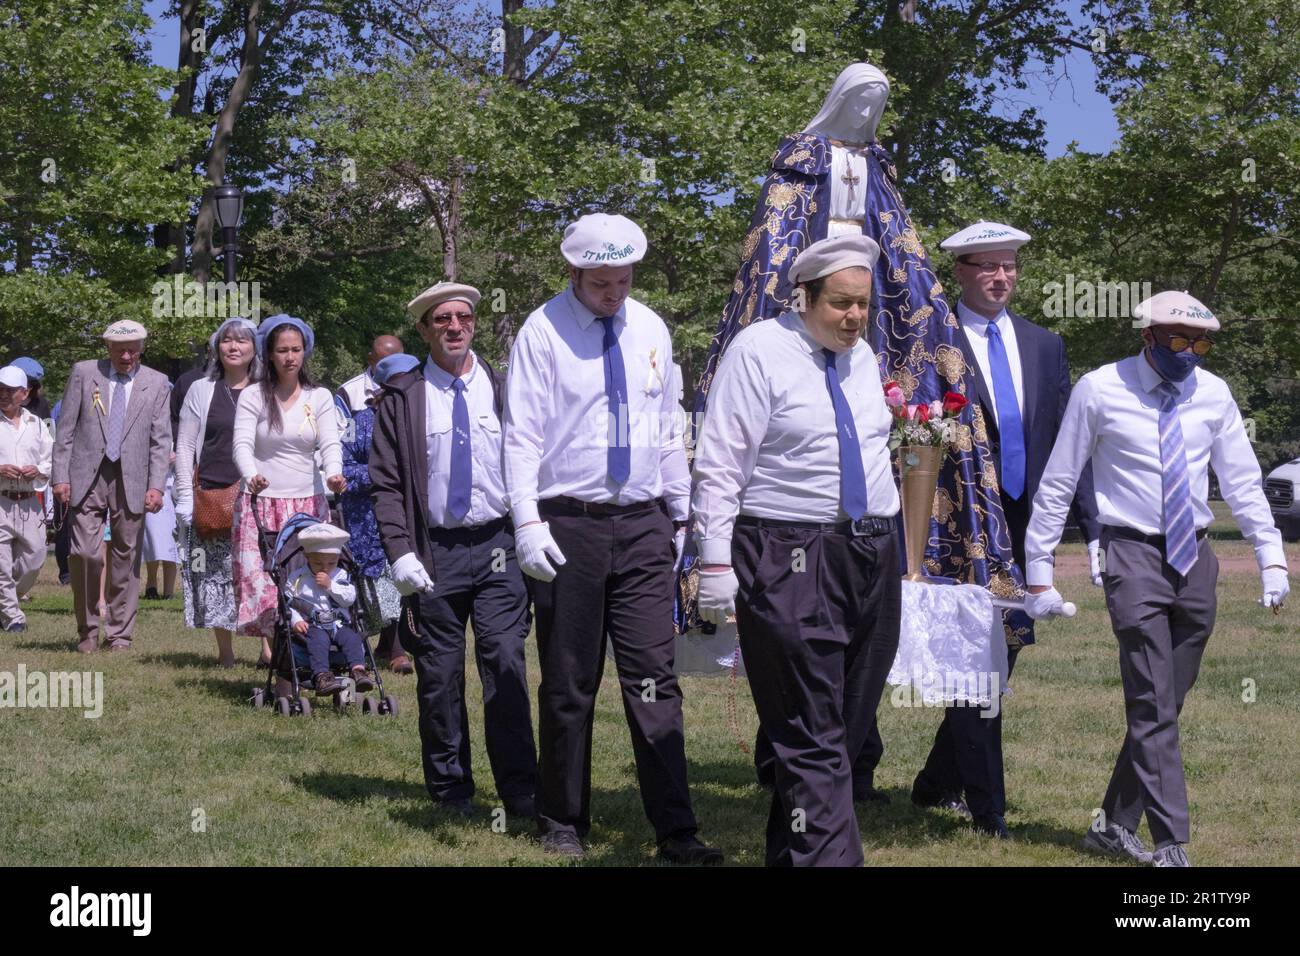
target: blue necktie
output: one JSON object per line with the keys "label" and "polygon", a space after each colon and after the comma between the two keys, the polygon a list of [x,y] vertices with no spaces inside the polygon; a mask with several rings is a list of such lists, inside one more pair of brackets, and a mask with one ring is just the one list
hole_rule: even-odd
{"label": "blue necktie", "polygon": [[621,485],[629,479],[631,466],[631,450],[625,435],[628,412],[628,404],[625,366],[614,327],[615,316],[597,317],[604,327],[604,342],[603,346],[605,383],[611,419],[607,463],[609,477],[615,483]]}
{"label": "blue necktie", "polygon": [[1002,489],[1013,501],[1021,498],[1025,489],[1026,455],[1023,424],[1006,350],[996,320],[988,323],[988,348],[1001,445]]}
{"label": "blue necktie", "polygon": [[111,462],[117,462],[120,457],[127,403],[125,386],[126,378],[116,372],[112,377],[114,382],[114,386],[108,418],[105,453],[105,457]]}
{"label": "blue necktie", "polygon": [[1160,454],[1162,470],[1163,516],[1167,563],[1185,577],[1196,562],[1198,555],[1189,484],[1185,449],[1177,405],[1178,387],[1167,381],[1158,386],[1162,396],[1159,419]]}
{"label": "blue necktie", "polygon": [[470,507],[472,479],[472,451],[468,408],[465,396],[465,382],[458,377],[453,380],[454,399],[453,404],[453,438],[450,457],[450,475],[447,502],[447,508],[450,515],[458,520],[463,520]]}
{"label": "blue necktie", "polygon": [[826,368],[826,382],[834,410],[840,462],[840,498],[843,509],[852,521],[859,520],[867,514],[868,506],[861,449],[854,421],[847,401],[842,389],[836,364],[837,354],[828,349],[824,349]]}

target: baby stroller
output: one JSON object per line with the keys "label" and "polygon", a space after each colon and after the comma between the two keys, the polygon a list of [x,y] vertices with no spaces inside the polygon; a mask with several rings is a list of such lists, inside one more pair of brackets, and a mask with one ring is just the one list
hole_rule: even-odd
{"label": "baby stroller", "polygon": [[[291,630],[289,601],[284,592],[284,584],[292,573],[307,564],[306,554],[298,540],[298,531],[321,522],[316,517],[302,513],[292,515],[277,534],[264,529],[254,497],[253,510],[258,530],[258,542],[265,568],[276,586],[277,609],[272,646],[272,656],[265,687],[254,688],[250,702],[255,709],[272,707],[281,716],[312,715],[312,703],[301,687],[312,679],[305,640]],[[331,671],[343,681],[343,687],[332,694],[334,709],[338,712],[359,701],[363,715],[398,716],[398,703],[395,697],[385,694],[382,678],[376,665],[369,639],[372,628],[363,623],[376,619],[378,605],[372,582],[358,574],[357,566],[349,550],[344,546],[338,562],[357,586],[357,601],[344,611],[345,622],[361,636],[366,666],[377,688],[373,697],[358,693],[340,648],[332,642],[330,650]],[[276,696],[274,680],[278,677],[289,682],[292,688],[290,696]]]}

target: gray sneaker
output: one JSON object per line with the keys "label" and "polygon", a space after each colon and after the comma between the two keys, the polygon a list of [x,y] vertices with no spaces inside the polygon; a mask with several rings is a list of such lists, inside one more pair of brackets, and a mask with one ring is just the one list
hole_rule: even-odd
{"label": "gray sneaker", "polygon": [[1125,856],[1141,863],[1151,863],[1153,858],[1151,853],[1134,833],[1115,823],[1111,823],[1104,830],[1089,829],[1082,842],[1083,849],[1113,856]]}
{"label": "gray sneaker", "polygon": [[1153,857],[1153,862],[1155,867],[1191,867],[1184,848],[1182,844],[1172,844],[1155,850]]}

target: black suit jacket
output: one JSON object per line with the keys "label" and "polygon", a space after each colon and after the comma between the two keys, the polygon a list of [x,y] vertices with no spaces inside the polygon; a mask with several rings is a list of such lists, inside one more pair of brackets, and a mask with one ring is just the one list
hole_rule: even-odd
{"label": "black suit jacket", "polygon": [[[1034,324],[1008,310],[1015,332],[1023,379],[1024,399],[1023,427],[1025,432],[1026,466],[1025,504],[1031,504],[1057,437],[1072,387],[1063,339],[1057,334]],[[975,358],[964,326],[957,315],[961,334],[958,338],[973,380],[976,400],[981,404],[995,466],[1001,483],[1000,437],[991,391]],[[1088,541],[1097,540],[1100,533],[1090,463],[1080,476],[1072,509],[1075,520]],[[1022,537],[1024,528],[1017,530]],[[1017,551],[1024,546],[1018,542]]]}

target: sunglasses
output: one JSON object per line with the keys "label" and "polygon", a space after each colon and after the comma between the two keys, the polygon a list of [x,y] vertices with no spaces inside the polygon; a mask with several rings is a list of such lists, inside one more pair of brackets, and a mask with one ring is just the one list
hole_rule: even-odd
{"label": "sunglasses", "polygon": [[1183,352],[1190,348],[1195,355],[1204,357],[1211,349],[1214,343],[1207,337],[1202,337],[1195,339],[1190,339],[1184,336],[1170,336],[1165,344],[1172,352],[1177,353]]}
{"label": "sunglasses", "polygon": [[429,324],[442,328],[448,327],[453,319],[457,320],[462,326],[466,326],[474,324],[475,316],[473,312],[465,311],[459,311],[431,317],[427,320]]}

